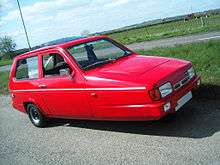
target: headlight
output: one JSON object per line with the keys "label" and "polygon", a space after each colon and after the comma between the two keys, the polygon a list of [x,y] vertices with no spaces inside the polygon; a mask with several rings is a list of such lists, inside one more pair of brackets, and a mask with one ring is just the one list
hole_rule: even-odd
{"label": "headlight", "polygon": [[187,70],[187,72],[189,76],[190,79],[194,77],[195,76],[195,72],[193,67],[191,67],[191,68]]}
{"label": "headlight", "polygon": [[170,82],[167,82],[167,83],[159,87],[159,90],[162,98],[170,94],[171,92],[172,94],[173,88],[172,90],[172,86]]}

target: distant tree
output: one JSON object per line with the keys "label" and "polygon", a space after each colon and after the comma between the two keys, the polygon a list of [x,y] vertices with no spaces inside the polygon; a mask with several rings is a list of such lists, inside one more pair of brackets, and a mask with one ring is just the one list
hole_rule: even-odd
{"label": "distant tree", "polygon": [[13,39],[9,36],[2,36],[4,37],[0,37],[0,56],[2,56],[2,58],[7,59],[12,59],[14,57],[15,53],[16,44]]}

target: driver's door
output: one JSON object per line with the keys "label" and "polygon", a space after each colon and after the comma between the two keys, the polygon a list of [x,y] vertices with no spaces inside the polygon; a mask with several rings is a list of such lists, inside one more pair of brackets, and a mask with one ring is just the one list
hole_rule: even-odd
{"label": "driver's door", "polygon": [[[85,95],[84,86],[84,81],[81,75],[71,64],[72,63],[67,63],[68,59],[60,52],[56,51],[49,51],[51,52],[42,53],[40,57],[41,62],[41,77],[39,86],[39,90],[42,92],[41,96],[51,116],[63,117],[84,118],[91,118],[91,113],[89,105]],[[63,70],[67,70],[70,76],[64,74]]]}

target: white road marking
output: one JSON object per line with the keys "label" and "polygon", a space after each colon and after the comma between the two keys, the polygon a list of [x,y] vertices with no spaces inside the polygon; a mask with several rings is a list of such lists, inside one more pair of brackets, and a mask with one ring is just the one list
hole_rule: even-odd
{"label": "white road marking", "polygon": [[220,36],[212,36],[214,37],[210,37],[198,39],[196,39],[200,41],[203,40],[207,40],[216,38],[220,38]]}

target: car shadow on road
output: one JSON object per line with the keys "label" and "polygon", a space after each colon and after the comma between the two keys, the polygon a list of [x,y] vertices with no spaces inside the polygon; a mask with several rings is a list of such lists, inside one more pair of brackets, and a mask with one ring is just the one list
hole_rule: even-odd
{"label": "car shadow on road", "polygon": [[179,111],[176,116],[173,120],[169,120],[151,121],[132,122],[104,121],[90,121],[74,120],[70,120],[54,119],[48,127],[60,126],[75,127],[97,130],[118,132],[136,134],[144,135],[165,136],[178,137],[199,138],[203,138],[211,136],[219,131],[220,131],[220,86],[207,85],[201,87],[195,95],[193,100]]}

